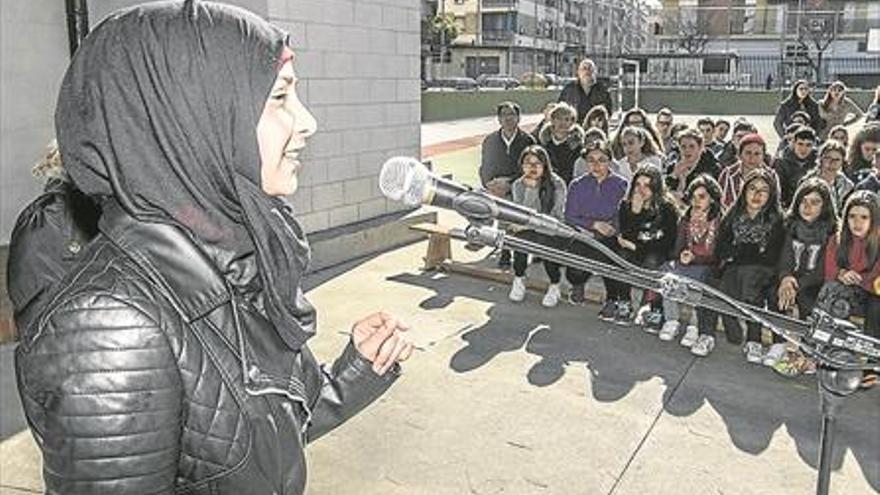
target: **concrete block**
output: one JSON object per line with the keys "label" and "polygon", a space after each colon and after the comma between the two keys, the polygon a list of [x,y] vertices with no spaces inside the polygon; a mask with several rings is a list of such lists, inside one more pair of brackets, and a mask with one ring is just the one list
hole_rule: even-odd
{"label": "concrete block", "polygon": [[350,78],[342,81],[342,97],[340,102],[345,103],[357,103],[368,102],[370,89],[367,82],[358,78]]}
{"label": "concrete block", "polygon": [[312,186],[328,182],[326,162],[326,158],[313,158],[311,154],[303,157],[304,168],[299,173],[298,180],[300,185],[305,186]]}
{"label": "concrete block", "polygon": [[396,32],[396,38],[397,46],[396,53],[403,55],[414,55],[419,56],[421,49],[421,42],[419,33],[400,32]]}
{"label": "concrete block", "polygon": [[383,8],[382,6],[369,3],[359,2],[354,5],[354,17],[360,26],[376,28],[383,26]]}
{"label": "concrete block", "polygon": [[386,124],[392,126],[401,125],[409,123],[413,123],[412,118],[412,108],[414,104],[410,103],[394,103],[394,104],[385,104],[386,120]]}
{"label": "concrete block", "polygon": [[401,79],[396,81],[396,100],[400,102],[416,102],[420,104],[421,96],[421,89],[419,80],[408,78],[406,79]]}
{"label": "concrete block", "polygon": [[397,92],[398,88],[397,81],[393,79],[377,79],[369,82],[370,86],[370,100],[375,103],[384,102],[392,102],[397,100]]}
{"label": "concrete block", "polygon": [[[329,76],[333,76],[332,72],[328,73],[327,67],[325,61],[324,53],[308,49],[303,49],[296,52],[296,59],[294,63],[294,69],[297,75],[301,79],[318,79],[322,80]],[[300,81],[297,86],[298,92],[301,92],[302,83],[306,81]],[[309,102],[313,103],[310,97]],[[323,90],[318,91],[323,93]]]}
{"label": "concrete block", "polygon": [[354,153],[358,153],[372,149],[372,144],[371,142],[373,129],[352,129],[345,131],[343,138],[343,146],[347,152]]}
{"label": "concrete block", "polygon": [[397,41],[397,37],[395,31],[385,30],[375,30],[370,37],[369,44],[369,52],[376,54],[392,54],[396,53],[398,48]]}
{"label": "concrete block", "polygon": [[306,27],[307,38],[310,49],[331,52],[338,51],[342,46],[342,40],[337,26],[325,24],[308,23]]}
{"label": "concrete block", "polygon": [[329,220],[329,228],[337,227],[353,223],[358,221],[358,210],[357,205],[348,205],[328,210]]}
{"label": "concrete block", "polygon": [[355,154],[348,154],[338,157],[332,158],[326,161],[328,179],[331,181],[345,181],[359,177],[357,165],[357,158]]}
{"label": "concrete block", "polygon": [[357,158],[358,176],[362,177],[369,176],[378,176],[382,166],[387,159],[396,154],[385,150],[362,153],[358,153]]}
{"label": "concrete block", "polygon": [[[369,40],[374,30],[369,28],[363,27],[363,23],[358,18],[358,26],[353,26],[340,28],[340,34],[344,40],[341,47],[341,51],[358,54],[369,53],[370,49]],[[358,69],[362,69],[361,60],[358,60]]]}
{"label": "concrete block", "polygon": [[356,55],[351,53],[339,52],[327,53],[322,54],[322,58],[326,70],[325,74],[329,77],[346,78],[355,78],[361,72]]}
{"label": "concrete block", "polygon": [[410,10],[401,8],[389,6],[382,6],[382,18],[381,27],[386,29],[397,30],[404,30],[410,16]]}
{"label": "concrete block", "polygon": [[344,130],[351,129],[357,125],[353,118],[356,107],[355,105],[332,105],[326,107],[326,113],[325,115],[328,122],[327,130]]}
{"label": "concrete block", "polygon": [[326,0],[323,2],[324,6],[323,11],[327,22],[338,25],[351,25],[354,21],[354,7],[355,3],[351,0]]}
{"label": "concrete block", "polygon": [[[353,121],[354,125],[362,128],[375,127],[381,127],[386,125],[386,121],[385,104],[379,104],[377,105],[358,105],[354,107]],[[368,101],[366,98],[364,101]]]}
{"label": "concrete block", "polygon": [[304,186],[300,184],[298,188],[289,199],[297,215],[306,214],[312,211],[312,206],[311,202],[313,187],[311,186]]}
{"label": "concrete block", "polygon": [[327,211],[317,211],[303,215],[297,217],[302,225],[304,230],[308,233],[326,230],[329,228],[329,216]]}
{"label": "concrete block", "polygon": [[279,20],[284,20],[288,18],[288,4],[299,2],[290,2],[287,0],[267,0],[267,9],[268,19],[273,22],[277,22]]}
{"label": "concrete block", "polygon": [[286,13],[288,18],[292,20],[314,22],[322,17],[324,1],[320,0],[299,0],[293,1],[287,0],[287,6]]}
{"label": "concrete block", "polygon": [[360,56],[360,62],[362,70],[361,75],[362,77],[375,79],[387,77],[390,74],[396,74],[393,67],[389,63],[390,55],[373,54],[367,53]]}
{"label": "concrete block", "polygon": [[310,79],[308,86],[308,102],[311,104],[334,104],[339,102],[342,90],[342,80],[338,79]]}
{"label": "concrete block", "polygon": [[397,141],[397,137],[395,136],[396,128],[388,126],[380,128],[369,129],[370,137],[370,150],[378,151],[390,149],[396,146]]}
{"label": "concrete block", "polygon": [[309,139],[308,149],[310,158],[324,158],[332,156],[338,156],[342,154],[343,138],[343,132],[319,131]]}
{"label": "concrete block", "polygon": [[375,180],[373,177],[364,177],[345,181],[343,185],[346,204],[356,204],[367,200],[376,197],[376,195],[373,189]]}
{"label": "concrete block", "polygon": [[344,205],[344,191],[342,182],[333,182],[330,183],[318,185],[313,188],[312,204],[314,211],[325,210]]}
{"label": "concrete block", "polygon": [[359,219],[364,220],[376,217],[384,214],[387,212],[386,207],[387,207],[385,197],[379,197],[360,203],[358,206],[358,212]]}

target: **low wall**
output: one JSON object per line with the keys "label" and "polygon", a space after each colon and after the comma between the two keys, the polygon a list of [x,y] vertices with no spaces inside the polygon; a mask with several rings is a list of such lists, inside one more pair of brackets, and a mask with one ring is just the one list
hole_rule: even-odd
{"label": "low wall", "polygon": [[[777,91],[742,91],[702,89],[646,88],[640,91],[640,107],[652,113],[665,106],[677,113],[716,115],[772,115],[784,95]],[[559,90],[511,90],[499,91],[422,92],[422,122],[428,122],[490,116],[494,114],[496,105],[503,100],[517,101],[526,113],[539,113],[546,102],[558,100]],[[874,96],[872,91],[849,91],[848,93],[864,110]],[[625,90],[624,95],[624,108],[630,108],[634,102],[632,90]]]}

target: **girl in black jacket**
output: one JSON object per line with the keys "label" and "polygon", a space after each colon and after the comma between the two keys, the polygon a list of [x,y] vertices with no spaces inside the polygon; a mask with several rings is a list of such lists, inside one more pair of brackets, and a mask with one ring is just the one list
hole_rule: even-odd
{"label": "girl in black jacket", "polygon": [[[830,187],[825,181],[817,177],[805,179],[796,191],[785,221],[785,237],[777,271],[779,275],[775,299],[771,299],[779,311],[791,313],[796,307],[799,319],[805,320],[810,317],[810,313],[816,304],[817,298],[824,281],[824,254],[828,239],[836,229],[837,217]],[[786,353],[782,341],[772,344],[763,362],[786,376],[801,373],[809,363],[795,348]]]}
{"label": "girl in black jacket", "polygon": [[[643,166],[635,172],[626,197],[620,204],[619,211],[620,232],[618,242],[622,256],[637,265],[653,269],[657,269],[668,260],[675,243],[678,219],[678,213],[673,199],[666,190],[660,170],[652,166]],[[643,324],[646,331],[657,334],[663,322],[662,304],[658,294],[646,293],[645,299],[649,304],[640,310],[636,323]],[[619,308],[615,322],[622,324],[629,323],[631,308],[625,301]]]}
{"label": "girl in black jacket", "polygon": [[791,118],[794,113],[798,111],[805,111],[809,116],[811,121],[807,124],[816,131],[820,132],[824,126],[820,116],[818,103],[810,96],[811,86],[806,80],[798,80],[793,85],[789,96],[781,102],[777,110],[774,122],[774,128],[781,139],[784,139],[785,129],[787,125],[791,123]]}
{"label": "girl in black jacket", "polygon": [[[742,185],[742,190],[733,206],[725,215],[720,226],[715,253],[719,266],[716,282],[725,293],[741,301],[760,306],[768,302],[775,284],[778,256],[784,240],[783,216],[773,179],[765,169],[755,169],[746,176]],[[764,354],[761,339],[761,325],[749,322],[746,343],[743,349],[749,362],[761,364]],[[738,320],[730,316],[722,316],[727,341],[738,345],[742,340],[742,331]],[[710,310],[702,309],[699,316],[700,329],[707,333],[715,328],[718,316]]]}

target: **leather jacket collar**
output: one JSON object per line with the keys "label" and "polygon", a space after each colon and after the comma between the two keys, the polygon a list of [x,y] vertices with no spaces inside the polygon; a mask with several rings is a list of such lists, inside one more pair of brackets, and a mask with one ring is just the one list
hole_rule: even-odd
{"label": "leather jacket collar", "polygon": [[[107,201],[102,206],[103,212],[98,227],[103,234],[149,273],[156,283],[165,289],[188,323],[200,318],[230,300],[230,293],[225,280],[212,261],[183,230],[173,225],[140,221],[130,216],[116,201]],[[164,270],[158,271],[155,266],[162,266]]]}

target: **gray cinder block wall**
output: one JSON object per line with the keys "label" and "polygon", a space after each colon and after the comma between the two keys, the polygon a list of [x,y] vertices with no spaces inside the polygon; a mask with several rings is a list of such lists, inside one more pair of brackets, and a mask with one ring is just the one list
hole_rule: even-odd
{"label": "gray cinder block wall", "polygon": [[318,121],[318,133],[311,138],[300,188],[292,200],[308,231],[316,231],[369,219],[403,209],[401,205],[385,200],[378,188],[378,173],[385,159],[394,155],[419,156],[420,138],[420,72],[419,3],[410,0],[268,0],[268,18],[291,33],[297,57],[296,70],[302,79],[298,91]]}
{"label": "gray cinder block wall", "polygon": [[[399,153],[418,157],[420,142],[419,29],[419,3],[411,0],[228,0],[262,15],[291,32],[298,58],[295,66],[301,81],[297,91],[318,120],[319,132],[312,137],[304,157],[305,167],[298,192],[292,199],[306,228],[310,233],[365,220],[403,209],[399,204],[386,201],[379,192],[377,176],[384,159]],[[0,175],[0,245],[7,244],[17,213],[40,189],[29,170],[53,135],[53,113],[59,85],[69,59],[64,2],[58,0],[0,1]],[[127,0],[89,0],[90,24],[95,25],[110,11],[143,2]]]}

